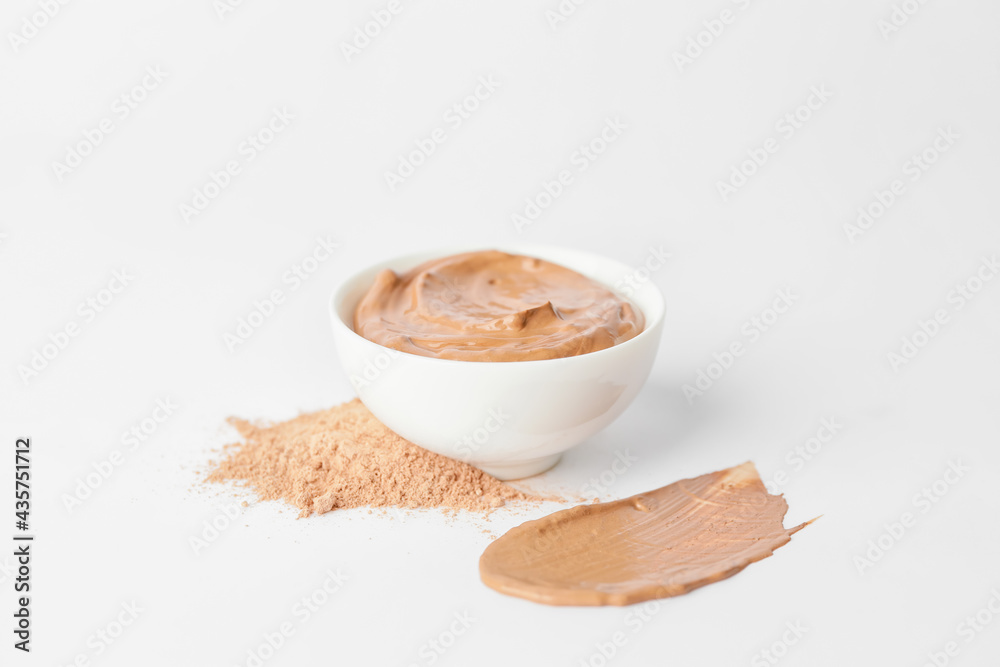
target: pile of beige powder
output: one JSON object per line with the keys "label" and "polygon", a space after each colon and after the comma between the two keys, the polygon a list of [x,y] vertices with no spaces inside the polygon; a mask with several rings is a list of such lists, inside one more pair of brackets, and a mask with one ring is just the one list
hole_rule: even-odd
{"label": "pile of beige powder", "polygon": [[510,501],[538,500],[465,463],[427,451],[397,435],[376,419],[357,398],[347,403],[322,411],[307,414],[273,425],[258,425],[234,417],[229,420],[242,436],[243,442],[225,446],[224,456],[207,478],[212,482],[234,481],[253,487],[261,500],[284,500],[301,510],[300,516],[325,513],[336,509],[362,507],[438,508],[487,512]]}

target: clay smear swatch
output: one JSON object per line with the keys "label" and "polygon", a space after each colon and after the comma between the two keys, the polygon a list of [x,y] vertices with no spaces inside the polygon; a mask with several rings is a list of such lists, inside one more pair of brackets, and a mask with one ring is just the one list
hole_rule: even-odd
{"label": "clay smear swatch", "polygon": [[552,605],[626,605],[657,598],[675,596],[734,575],[749,564],[769,556],[807,523],[786,530],[782,523],[788,507],[784,499],[767,492],[752,462],[683,481],[622,500],[575,507],[517,526],[490,545],[479,560],[482,582],[502,593]]}

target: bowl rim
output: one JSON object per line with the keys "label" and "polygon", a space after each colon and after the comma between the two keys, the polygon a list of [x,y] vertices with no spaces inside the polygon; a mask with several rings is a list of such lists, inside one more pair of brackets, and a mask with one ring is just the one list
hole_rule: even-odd
{"label": "bowl rim", "polygon": [[[395,256],[368,265],[343,278],[335,288],[328,303],[333,327],[338,328],[357,339],[394,355],[403,355],[429,363],[485,367],[494,366],[513,367],[525,364],[536,366],[547,364],[567,363],[574,359],[590,358],[615,352],[652,336],[654,331],[658,332],[666,314],[666,305],[662,293],[656,284],[651,281],[644,283],[641,288],[650,291],[650,298],[655,300],[658,312],[655,321],[649,321],[648,311],[631,298],[626,297],[602,280],[591,278],[626,299],[642,312],[647,321],[643,330],[631,339],[604,349],[579,355],[546,359],[507,361],[480,361],[436,358],[412,353],[388,347],[359,335],[341,316],[339,310],[346,289],[364,274],[392,267],[392,265],[426,261],[437,257],[444,258],[458,253],[492,250],[532,256],[534,251],[570,252],[579,255],[585,255],[607,264],[617,264],[627,272],[635,270],[620,261],[591,251],[573,247],[548,244],[531,244],[501,243],[493,244],[471,243],[444,247],[436,246]],[[559,264],[574,271],[578,269],[538,255],[539,259]]]}

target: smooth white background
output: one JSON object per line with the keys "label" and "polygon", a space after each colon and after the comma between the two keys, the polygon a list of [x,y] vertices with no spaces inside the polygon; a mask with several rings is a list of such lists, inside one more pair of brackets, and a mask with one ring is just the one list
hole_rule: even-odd
{"label": "smooth white background", "polygon": [[[383,3],[289,3],[249,0],[221,19],[211,2],[70,2],[16,51],[9,38],[39,6],[20,0],[6,3],[0,23],[0,310],[3,314],[2,437],[8,461],[0,485],[0,537],[14,532],[10,451],[17,436],[33,438],[33,653],[22,655],[4,629],[3,664],[66,665],[79,656],[95,665],[238,665],[286,620],[296,631],[264,665],[430,665],[426,644],[447,633],[456,612],[476,620],[433,665],[603,664],[598,647],[622,630],[627,640],[607,664],[753,665],[793,622],[808,628],[778,665],[920,664],[956,640],[955,665],[981,666],[1000,652],[1000,617],[967,640],[957,627],[1000,590],[1000,459],[997,455],[1000,280],[991,280],[960,310],[948,295],[999,250],[997,4],[981,1],[924,4],[899,30],[884,38],[877,23],[893,14],[892,2],[585,3],[553,30],[546,17],[556,2],[405,2],[390,24],[350,63],[340,49]],[[303,521],[277,504],[253,504],[197,556],[188,543],[237,496],[199,484],[214,449],[232,439],[225,416],[281,419],[350,399],[352,389],[334,361],[325,302],[341,278],[384,257],[447,243],[560,243],[603,253],[638,268],[660,247],[671,257],[651,278],[664,292],[669,312],[661,351],[648,385],[623,417],[529,487],[574,493],[626,451],[637,460],[600,495],[613,499],[751,459],[767,479],[784,470],[789,524],[824,515],[774,555],[726,581],[663,603],[640,627],[630,609],[547,608],[497,594],[479,583],[476,559],[495,534],[560,506],[448,519],[435,511],[387,517],[354,509]],[[188,224],[178,211],[277,109],[286,108],[295,120]],[[85,322],[77,308],[123,268],[136,278],[36,376],[23,381],[18,369],[70,322]],[[63,500],[167,396],[180,407],[81,504],[69,512]],[[383,175],[438,126],[448,137],[405,183],[391,192]],[[510,218],[563,168],[574,182],[521,234]],[[288,299],[246,342],[230,352],[223,338],[274,288]],[[692,404],[681,390],[734,341],[747,342],[745,354]],[[771,136],[781,147],[725,202],[716,185]],[[850,242],[844,228],[898,177],[906,190],[864,234]],[[910,362],[894,370],[888,357],[940,308],[950,319]],[[281,277],[326,235],[341,247],[296,291]],[[794,307],[752,344],[741,328],[770,304],[780,288],[797,295]],[[306,624],[292,613],[295,602],[321,586],[329,568],[350,578]],[[52,168],[107,116],[115,129],[62,181]],[[459,128],[448,126],[442,115],[490,75],[501,84]],[[584,172],[572,157],[612,117],[628,127]],[[735,18],[693,62],[679,70],[674,57],[726,8]],[[908,160],[931,145],[940,127],[959,136],[916,182],[903,174]],[[144,610],[100,656],[92,636],[133,600]],[[789,139],[775,125],[808,99],[814,85],[833,94]],[[168,76],[123,120],[112,106],[158,65]],[[913,498],[945,473],[953,460],[969,469],[924,513]],[[804,466],[791,461],[826,417],[844,425]],[[1,608],[7,629],[14,604],[9,556],[3,556]],[[879,538],[894,544],[880,560],[860,572],[856,560]],[[906,511],[917,521],[895,542],[883,535]]]}

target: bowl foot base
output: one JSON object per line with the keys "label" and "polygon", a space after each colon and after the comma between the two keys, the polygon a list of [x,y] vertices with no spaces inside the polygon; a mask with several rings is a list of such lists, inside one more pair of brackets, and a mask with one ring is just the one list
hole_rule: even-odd
{"label": "bowl foot base", "polygon": [[485,472],[503,481],[507,481],[532,476],[546,471],[553,467],[561,459],[561,453],[540,458],[476,466]]}

